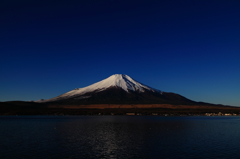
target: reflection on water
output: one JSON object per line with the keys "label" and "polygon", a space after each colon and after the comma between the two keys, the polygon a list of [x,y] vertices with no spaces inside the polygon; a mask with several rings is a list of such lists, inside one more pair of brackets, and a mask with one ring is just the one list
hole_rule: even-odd
{"label": "reflection on water", "polygon": [[239,117],[169,117],[147,116],[76,116],[65,117],[45,116],[30,116],[10,117],[0,117],[0,158],[92,158],[238,158],[238,154],[240,149],[240,136]]}

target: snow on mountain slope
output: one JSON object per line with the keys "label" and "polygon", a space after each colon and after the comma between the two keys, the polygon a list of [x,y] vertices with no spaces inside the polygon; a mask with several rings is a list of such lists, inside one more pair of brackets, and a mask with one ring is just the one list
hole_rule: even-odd
{"label": "snow on mountain slope", "polygon": [[[61,95],[51,99],[45,100],[39,100],[35,102],[48,102],[55,101],[63,99],[71,98],[72,97],[84,95],[84,94],[92,92],[99,92],[111,87],[117,87],[121,88],[127,92],[129,92],[129,90],[134,91],[143,92],[146,90],[154,92],[158,92],[161,93],[161,91],[156,89],[154,89],[138,82],[134,80],[130,77],[128,75],[120,74],[115,74],[101,81],[86,87],[82,88],[78,88]],[[79,98],[87,98],[90,96],[83,96]]]}

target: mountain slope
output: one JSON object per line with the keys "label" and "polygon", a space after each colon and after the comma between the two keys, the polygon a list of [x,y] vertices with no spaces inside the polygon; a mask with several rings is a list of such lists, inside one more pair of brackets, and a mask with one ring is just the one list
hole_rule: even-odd
{"label": "mountain slope", "polygon": [[35,101],[41,103],[47,103],[70,104],[195,104],[196,102],[190,100],[180,95],[172,93],[163,92],[145,85],[134,80],[130,77],[126,75],[120,74],[115,74],[101,81],[86,87],[82,88],[78,88],[51,99]]}

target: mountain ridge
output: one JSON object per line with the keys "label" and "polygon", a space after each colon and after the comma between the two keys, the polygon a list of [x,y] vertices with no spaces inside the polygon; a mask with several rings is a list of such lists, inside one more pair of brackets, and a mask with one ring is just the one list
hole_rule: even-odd
{"label": "mountain ridge", "polygon": [[188,104],[192,105],[197,103],[178,94],[165,92],[159,90],[148,86],[137,81],[133,79],[129,76],[124,74],[115,74],[101,81],[95,83],[86,87],[80,88],[75,89],[53,98],[45,100],[39,100],[35,102],[40,103],[45,103],[74,104]]}
{"label": "mountain ridge", "polygon": [[115,74],[101,81],[86,87],[75,89],[56,97],[50,99],[37,101],[16,101],[0,102],[0,115],[126,115],[130,114],[141,115],[174,115],[196,115],[217,114],[220,112],[228,114],[240,114],[240,108],[225,105],[219,105],[208,103],[193,101],[185,97],[175,93],[161,91],[143,84],[134,80],[130,76],[119,74]]}

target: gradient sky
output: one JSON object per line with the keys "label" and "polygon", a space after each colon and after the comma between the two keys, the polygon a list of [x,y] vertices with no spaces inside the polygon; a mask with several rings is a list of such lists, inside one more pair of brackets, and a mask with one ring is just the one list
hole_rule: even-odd
{"label": "gradient sky", "polygon": [[240,106],[240,0],[234,0],[137,0],[20,0],[0,0],[0,101],[21,100],[25,101],[51,98],[76,88],[84,87],[104,79],[113,74],[126,74],[140,82],[160,90],[168,92],[175,92],[193,100],[221,104]]}

